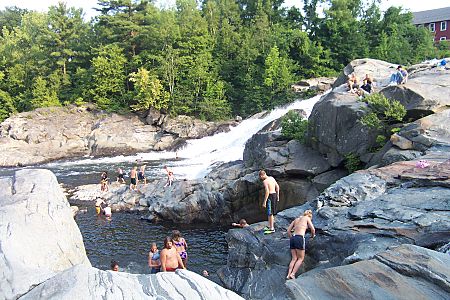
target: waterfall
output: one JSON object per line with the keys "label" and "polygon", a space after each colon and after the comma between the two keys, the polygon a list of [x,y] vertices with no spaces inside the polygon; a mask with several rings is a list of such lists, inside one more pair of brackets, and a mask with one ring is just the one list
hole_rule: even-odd
{"label": "waterfall", "polygon": [[160,161],[162,165],[166,164],[173,168],[177,179],[187,178],[188,179],[200,178],[206,175],[214,164],[221,162],[228,162],[242,159],[246,141],[270,122],[280,118],[290,110],[295,109],[303,109],[306,113],[308,117],[315,103],[320,99],[321,94],[306,100],[298,100],[288,105],[275,109],[259,118],[255,116],[247,119],[243,121],[229,131],[220,133],[200,139],[193,140],[189,140],[184,148],[176,152],[165,151],[159,152],[154,151],[127,156],[122,156],[95,158],[87,158],[70,161],[48,163],[47,167],[53,167],[57,166],[58,168],[73,167],[85,165],[104,165],[132,163],[136,161]]}

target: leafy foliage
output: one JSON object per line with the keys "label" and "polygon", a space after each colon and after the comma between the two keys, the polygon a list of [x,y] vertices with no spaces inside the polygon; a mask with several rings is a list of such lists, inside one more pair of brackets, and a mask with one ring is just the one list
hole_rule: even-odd
{"label": "leafy foliage", "polygon": [[[1,119],[8,117],[11,113],[25,111],[43,106],[85,102],[95,103],[98,107],[112,111],[144,109],[150,106],[165,108],[172,114],[187,114],[209,120],[226,118],[234,114],[245,116],[292,101],[290,86],[299,79],[335,75],[354,58],[371,57],[403,64],[415,63],[429,58],[450,56],[447,42],[433,45],[431,33],[425,28],[415,27],[412,23],[412,13],[405,13],[401,8],[391,7],[382,14],[376,1],[346,0],[305,0],[303,10],[283,7],[284,0],[178,0],[173,8],[161,9],[152,1],[137,0],[133,1],[98,0],[99,16],[91,22],[83,21],[83,10],[67,6],[62,2],[50,7],[47,14],[10,7],[0,10],[0,73],[4,75],[0,81]],[[390,110],[381,113],[374,111],[381,121],[398,119],[400,108],[394,103]],[[322,16],[317,15],[317,7],[325,2],[327,8]],[[148,76],[142,70],[148,70]]]}
{"label": "leafy foliage", "polygon": [[281,124],[282,128],[282,134],[285,138],[297,140],[305,144],[305,140],[308,126],[308,121],[305,119],[294,110],[290,110],[282,118]]}
{"label": "leafy foliage", "polygon": [[347,169],[349,173],[352,173],[362,168],[362,164],[360,158],[354,153],[350,153],[346,155],[345,156],[344,165],[346,169]]}

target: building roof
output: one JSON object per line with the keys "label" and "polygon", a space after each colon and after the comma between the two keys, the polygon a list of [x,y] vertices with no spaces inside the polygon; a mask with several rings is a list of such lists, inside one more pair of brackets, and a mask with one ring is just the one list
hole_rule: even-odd
{"label": "building roof", "polygon": [[413,12],[413,24],[425,24],[427,23],[441,21],[450,20],[450,7],[446,7],[442,8],[417,12]]}

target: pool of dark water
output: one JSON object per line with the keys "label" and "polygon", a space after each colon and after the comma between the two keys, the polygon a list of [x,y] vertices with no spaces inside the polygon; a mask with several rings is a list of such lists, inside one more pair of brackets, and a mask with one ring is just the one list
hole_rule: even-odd
{"label": "pool of dark water", "polygon": [[226,264],[227,248],[225,237],[228,228],[218,227],[214,225],[186,225],[164,224],[153,224],[141,219],[142,214],[136,213],[114,213],[110,220],[96,215],[94,207],[88,207],[87,212],[78,214],[76,220],[82,234],[88,258],[93,266],[105,270],[109,269],[111,260],[118,260],[121,271],[132,273],[151,273],[147,263],[148,253],[152,242],[157,243],[158,249],[162,249],[164,237],[171,235],[173,229],[180,230],[188,245],[188,269],[201,274],[204,269],[208,270],[210,279],[219,283],[216,273],[217,269]]}

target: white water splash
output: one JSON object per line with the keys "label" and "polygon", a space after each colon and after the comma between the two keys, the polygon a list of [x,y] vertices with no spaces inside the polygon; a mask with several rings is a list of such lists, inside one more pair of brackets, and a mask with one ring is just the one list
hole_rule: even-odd
{"label": "white water splash", "polygon": [[[96,164],[115,164],[127,162],[130,163],[137,161],[164,161],[164,165],[168,160],[172,161],[168,164],[173,168],[177,179],[187,178],[188,179],[200,178],[204,176],[209,172],[212,165],[221,162],[228,162],[242,159],[246,141],[270,122],[280,118],[290,110],[295,109],[303,109],[309,117],[315,103],[320,99],[321,95],[305,100],[298,100],[287,106],[275,109],[261,118],[250,118],[243,121],[228,132],[219,133],[214,135],[195,140],[189,140],[184,148],[176,152],[154,152],[140,153],[130,156],[121,156],[97,158],[89,158],[72,161],[51,163],[46,166],[72,167],[71,166]],[[177,155],[179,159],[175,159]]]}

